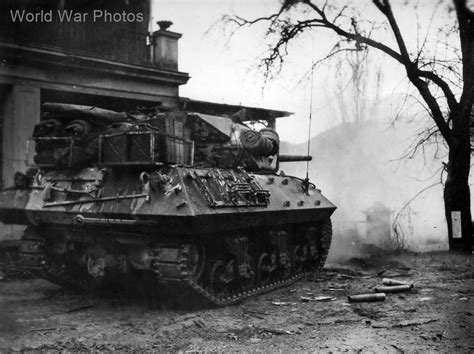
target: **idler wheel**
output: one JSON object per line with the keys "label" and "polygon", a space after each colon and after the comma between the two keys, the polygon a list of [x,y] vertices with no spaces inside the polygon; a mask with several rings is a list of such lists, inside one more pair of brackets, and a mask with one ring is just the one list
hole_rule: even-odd
{"label": "idler wheel", "polygon": [[270,256],[266,253],[262,253],[259,258],[258,262],[257,267],[256,281],[258,285],[265,285],[269,283],[271,279],[272,273],[274,269],[274,267],[272,267],[272,262]]}
{"label": "idler wheel", "polygon": [[216,297],[221,297],[225,296],[228,292],[227,285],[228,283],[226,275],[227,271],[226,272],[226,267],[223,261],[217,261],[213,263],[209,276],[209,285],[212,292]]}

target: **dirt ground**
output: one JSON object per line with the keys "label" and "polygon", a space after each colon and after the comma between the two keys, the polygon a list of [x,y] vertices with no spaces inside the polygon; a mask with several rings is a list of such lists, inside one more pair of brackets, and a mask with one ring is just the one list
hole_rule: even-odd
{"label": "dirt ground", "polygon": [[[118,298],[106,299],[70,292],[41,279],[21,279],[11,275],[3,268],[0,279],[0,350],[91,350],[222,351],[236,350],[255,351],[291,351],[295,350],[396,352],[413,351],[474,352],[474,272],[473,257],[442,253],[407,254],[351,260],[341,264],[328,264],[319,279],[309,279],[272,293],[259,296],[237,305],[225,308],[183,311],[154,308],[135,300],[130,302]],[[347,295],[374,291],[374,286],[381,285],[383,277],[414,282],[415,288],[409,293],[387,295],[385,302],[363,303],[348,303]],[[315,301],[322,296],[330,299]]]}

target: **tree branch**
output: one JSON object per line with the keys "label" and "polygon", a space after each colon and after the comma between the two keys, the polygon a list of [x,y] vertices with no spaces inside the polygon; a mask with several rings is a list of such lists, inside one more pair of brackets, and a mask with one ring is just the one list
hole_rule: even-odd
{"label": "tree branch", "polygon": [[[353,40],[357,42],[366,44],[379,50],[392,57],[396,60],[403,64],[403,59],[400,54],[391,48],[381,43],[370,38],[364,36],[358,33],[354,33],[346,31],[332,22],[328,20],[326,15],[317,5],[312,3],[310,0],[303,0],[303,2],[313,9],[321,18],[320,22],[324,27],[332,30],[339,35],[351,40]],[[341,15],[339,13],[338,17]]]}
{"label": "tree branch", "polygon": [[458,103],[456,100],[454,95],[449,86],[446,82],[433,72],[432,71],[418,70],[417,69],[417,74],[419,77],[423,77],[428,79],[430,80],[438,86],[440,87],[446,97],[448,104],[449,109],[453,112],[456,108]]}
{"label": "tree branch", "polygon": [[395,36],[396,41],[399,47],[401,56],[405,66],[411,63],[409,55],[402,35],[401,34],[397,21],[396,21],[393,13],[391,7],[389,0],[373,0],[373,2],[380,11],[385,15],[388,20],[393,32]]}
{"label": "tree branch", "polygon": [[412,83],[418,90],[420,94],[430,109],[432,118],[435,122],[439,130],[448,144],[451,145],[452,141],[452,132],[448,125],[447,121],[445,120],[442,112],[438,103],[436,99],[432,94],[429,89],[427,83],[420,79],[417,75],[412,73],[410,69],[407,68],[407,73],[409,79]]}

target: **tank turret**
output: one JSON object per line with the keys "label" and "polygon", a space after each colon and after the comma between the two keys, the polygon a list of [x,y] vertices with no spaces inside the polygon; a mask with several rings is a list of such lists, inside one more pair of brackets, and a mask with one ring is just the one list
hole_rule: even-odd
{"label": "tank turret", "polygon": [[285,155],[279,157],[279,146],[280,142],[278,134],[274,129],[264,128],[259,131],[253,130],[241,123],[235,123],[231,118],[188,112],[161,112],[153,111],[146,114],[140,112],[120,113],[92,107],[52,103],[46,103],[44,118],[35,128],[32,140],[35,146],[33,160],[36,165],[44,167],[82,167],[92,164],[109,166],[114,165],[139,165],[178,164],[192,166],[231,168],[241,166],[251,172],[277,172],[279,162],[306,161],[311,157]]}

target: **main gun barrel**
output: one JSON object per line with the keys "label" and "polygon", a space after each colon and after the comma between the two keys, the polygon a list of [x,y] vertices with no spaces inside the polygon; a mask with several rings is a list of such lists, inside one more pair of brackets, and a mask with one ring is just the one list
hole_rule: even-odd
{"label": "main gun barrel", "polygon": [[279,155],[279,162],[291,162],[306,161],[310,161],[312,160],[312,156],[306,155]]}

